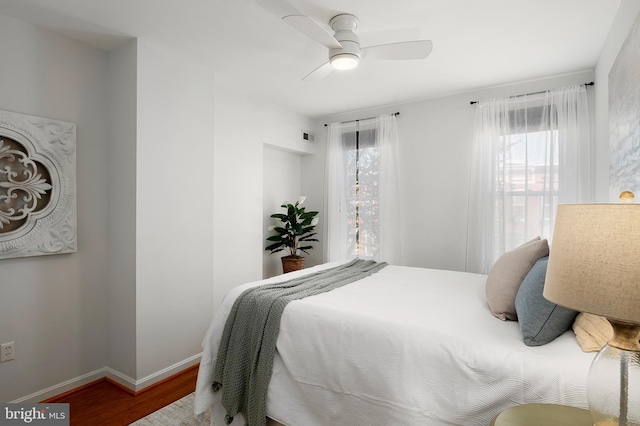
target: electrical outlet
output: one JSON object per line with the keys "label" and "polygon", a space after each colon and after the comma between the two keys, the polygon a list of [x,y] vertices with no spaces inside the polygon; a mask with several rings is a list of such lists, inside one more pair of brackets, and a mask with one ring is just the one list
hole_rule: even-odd
{"label": "electrical outlet", "polygon": [[0,362],[4,362],[12,360],[16,359],[15,358],[14,347],[15,343],[13,342],[9,342],[0,345]]}

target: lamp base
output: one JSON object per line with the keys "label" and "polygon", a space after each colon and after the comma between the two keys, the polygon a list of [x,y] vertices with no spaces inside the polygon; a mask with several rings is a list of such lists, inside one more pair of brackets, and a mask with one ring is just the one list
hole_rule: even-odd
{"label": "lamp base", "polygon": [[627,323],[609,319],[614,331],[614,337],[603,347],[594,360],[591,366],[588,378],[587,391],[590,411],[596,426],[614,425],[623,426],[640,426],[640,325]]}

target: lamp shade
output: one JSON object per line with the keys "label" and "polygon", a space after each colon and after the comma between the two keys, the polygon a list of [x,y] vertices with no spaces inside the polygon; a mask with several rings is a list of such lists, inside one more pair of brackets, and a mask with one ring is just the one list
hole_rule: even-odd
{"label": "lamp shade", "polygon": [[543,296],[548,300],[559,305],[581,312],[587,312],[630,323],[640,323],[640,204],[565,204],[558,207]]}

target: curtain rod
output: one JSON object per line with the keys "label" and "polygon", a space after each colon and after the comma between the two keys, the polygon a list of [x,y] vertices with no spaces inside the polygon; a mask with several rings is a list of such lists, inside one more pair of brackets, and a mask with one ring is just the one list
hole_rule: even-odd
{"label": "curtain rod", "polygon": [[[518,95],[513,96],[515,97],[524,96],[544,93],[547,91],[539,91],[535,92]],[[594,84],[594,82],[588,82],[590,83],[585,83],[582,85],[589,86],[593,86]],[[479,102],[477,101],[470,101],[470,105],[474,105],[475,104]]]}
{"label": "curtain rod", "polygon": [[[360,119],[345,121],[339,123],[341,124],[353,122],[358,122],[362,120],[366,120],[375,118],[377,117],[370,117],[366,118]],[[399,116],[400,114],[400,112],[396,112],[391,115]],[[326,123],[323,125],[326,127],[329,125]]]}

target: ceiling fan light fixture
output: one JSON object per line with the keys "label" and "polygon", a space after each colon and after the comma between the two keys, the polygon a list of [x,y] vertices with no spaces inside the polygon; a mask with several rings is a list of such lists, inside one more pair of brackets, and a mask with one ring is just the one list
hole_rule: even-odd
{"label": "ceiling fan light fixture", "polygon": [[334,32],[333,36],[325,27],[315,22],[313,18],[305,15],[288,2],[292,0],[258,0],[258,3],[275,14],[288,24],[308,37],[328,49],[328,60],[311,72],[302,78],[302,80],[318,80],[329,74],[334,70],[344,71],[352,70],[358,66],[360,59],[406,60],[425,59],[431,52],[434,44],[429,40],[414,40],[361,47],[359,38],[355,31],[359,25],[358,17],[348,13],[341,13],[332,17],[328,24]]}
{"label": "ceiling fan light fixture", "polygon": [[330,61],[331,65],[334,69],[342,71],[351,70],[357,67],[359,63],[360,58],[356,55],[348,53],[341,53],[331,57]]}

